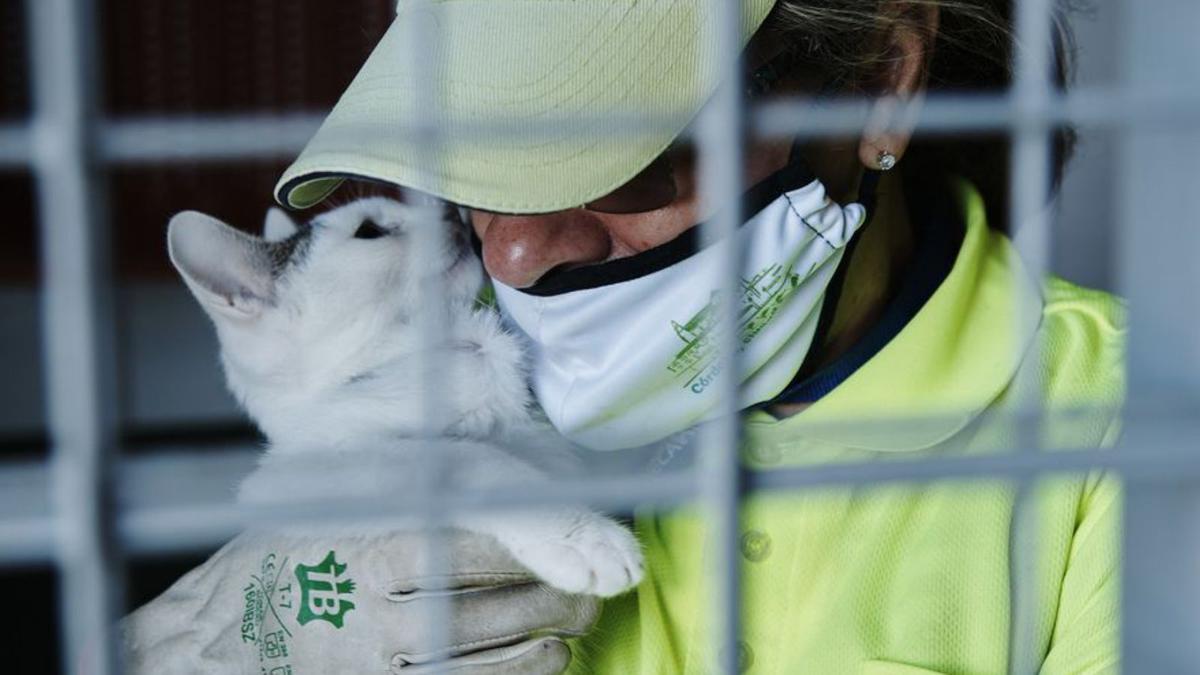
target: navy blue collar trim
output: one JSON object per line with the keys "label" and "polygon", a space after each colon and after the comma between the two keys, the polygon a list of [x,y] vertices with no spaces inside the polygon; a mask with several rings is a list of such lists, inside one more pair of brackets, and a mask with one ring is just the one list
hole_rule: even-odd
{"label": "navy blue collar trim", "polygon": [[916,315],[946,278],[953,266],[960,249],[965,226],[949,191],[944,188],[912,196],[912,200],[924,205],[909,209],[916,229],[917,249],[898,291],[885,308],[879,319],[863,338],[836,360],[800,381],[794,381],[777,396],[755,408],[784,403],[810,403],[826,395],[843,382],[894,339]]}

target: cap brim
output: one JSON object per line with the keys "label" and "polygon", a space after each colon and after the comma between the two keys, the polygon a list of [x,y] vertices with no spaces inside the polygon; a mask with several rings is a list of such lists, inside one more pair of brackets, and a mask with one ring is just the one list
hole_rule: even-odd
{"label": "cap brim", "polygon": [[[284,173],[275,190],[279,202],[300,209],[321,201],[345,178],[363,178],[411,187],[469,207],[506,212],[539,213],[575,207],[610,192],[637,174],[684,129],[715,89],[717,69],[700,41],[711,3],[703,0],[459,0],[426,4],[419,10],[401,8],[400,14],[297,161]],[[429,92],[421,92],[422,78],[435,78],[441,104],[435,119],[441,131],[434,146],[421,138],[421,124],[430,122]],[[761,24],[775,0],[744,0],[742,16],[743,44]],[[421,55],[404,39],[413,30],[436,38],[436,52]],[[635,132],[619,124],[633,115],[647,115],[655,124]],[[493,133],[480,133],[489,123],[500,129]]]}

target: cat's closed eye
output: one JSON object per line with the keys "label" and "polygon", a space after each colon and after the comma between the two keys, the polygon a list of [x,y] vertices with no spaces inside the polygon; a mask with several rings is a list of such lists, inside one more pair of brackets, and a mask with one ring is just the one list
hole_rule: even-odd
{"label": "cat's closed eye", "polygon": [[374,239],[385,236],[389,232],[370,220],[365,220],[356,230],[353,237],[357,239]]}

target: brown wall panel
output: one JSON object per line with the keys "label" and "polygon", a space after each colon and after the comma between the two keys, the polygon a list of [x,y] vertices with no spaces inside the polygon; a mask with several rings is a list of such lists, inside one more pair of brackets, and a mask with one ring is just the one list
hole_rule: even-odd
{"label": "brown wall panel", "polygon": [[[391,22],[393,0],[101,0],[98,27],[104,51],[103,107],[110,118],[172,115],[184,116],[329,110]],[[109,204],[112,224],[115,268],[120,280],[163,279],[172,275],[164,253],[164,229],[171,214],[184,209],[202,209],[244,227],[257,227],[271,201],[271,190],[286,162],[249,161],[236,164],[167,165],[115,169],[111,174]],[[7,222],[0,226],[0,283],[33,283],[37,277],[36,225],[31,182],[23,173],[0,173],[0,204],[4,204]],[[0,121],[20,119],[28,114],[28,71],[23,0],[0,0]]]}

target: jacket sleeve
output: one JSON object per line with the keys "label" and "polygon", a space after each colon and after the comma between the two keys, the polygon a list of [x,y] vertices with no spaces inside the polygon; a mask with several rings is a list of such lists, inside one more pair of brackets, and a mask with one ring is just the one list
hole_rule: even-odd
{"label": "jacket sleeve", "polygon": [[1120,669],[1120,560],[1122,509],[1121,486],[1116,477],[1107,473],[1089,475],[1081,500],[1049,651],[1042,665],[1041,675],[1088,675],[1118,673]]}

